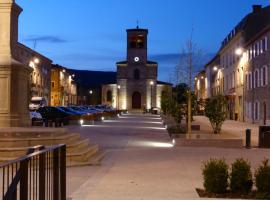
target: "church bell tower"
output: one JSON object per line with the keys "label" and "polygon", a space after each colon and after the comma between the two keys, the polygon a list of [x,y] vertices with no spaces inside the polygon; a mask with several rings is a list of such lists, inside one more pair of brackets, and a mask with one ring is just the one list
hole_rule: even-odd
{"label": "church bell tower", "polygon": [[142,109],[149,109],[156,106],[157,77],[157,63],[152,61],[148,60],[148,29],[142,29],[137,26],[137,28],[127,30],[127,54],[126,61],[118,62],[117,65],[117,98],[117,105],[121,109],[135,110]]}

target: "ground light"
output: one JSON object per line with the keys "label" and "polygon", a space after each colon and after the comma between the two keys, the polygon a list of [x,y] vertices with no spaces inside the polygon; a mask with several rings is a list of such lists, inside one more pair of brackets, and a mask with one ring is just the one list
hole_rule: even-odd
{"label": "ground light", "polygon": [[101,119],[103,122],[105,119],[105,117],[102,116]]}
{"label": "ground light", "polygon": [[162,142],[158,142],[142,141],[138,142],[140,141],[133,143],[133,145],[138,146],[147,147],[162,148],[173,148],[174,146],[173,144],[168,142],[168,143]]}
{"label": "ground light", "polygon": [[173,145],[175,145],[175,139],[173,139],[172,142]]}
{"label": "ground light", "polygon": [[82,119],[79,121],[81,126],[82,125],[84,124],[84,120]]}

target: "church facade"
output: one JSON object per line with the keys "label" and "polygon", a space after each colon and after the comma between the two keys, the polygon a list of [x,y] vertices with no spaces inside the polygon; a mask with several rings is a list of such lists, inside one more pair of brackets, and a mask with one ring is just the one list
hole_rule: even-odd
{"label": "church facade", "polygon": [[153,107],[161,108],[161,97],[163,92],[167,92],[171,93],[172,85],[168,83],[162,82],[157,80],[158,72],[158,63],[153,61],[148,61],[148,39],[147,41],[148,34],[148,30],[137,27],[136,29],[127,29],[127,52],[126,61],[116,62],[117,70],[117,78],[116,83],[104,85],[102,87],[102,103],[106,104],[118,109],[136,110],[145,108],[149,109]]}

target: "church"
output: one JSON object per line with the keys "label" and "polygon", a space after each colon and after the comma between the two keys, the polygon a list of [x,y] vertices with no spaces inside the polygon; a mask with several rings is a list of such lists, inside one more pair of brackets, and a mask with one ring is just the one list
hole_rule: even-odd
{"label": "church", "polygon": [[157,80],[158,72],[158,63],[153,61],[148,61],[148,29],[142,29],[137,26],[137,28],[127,30],[127,53],[125,61],[121,61],[116,63],[117,69],[117,79],[115,83],[102,85],[102,103],[106,104],[118,109],[129,110],[149,109],[154,107],[161,108],[161,97],[163,92],[167,92],[171,93],[172,85],[169,83],[162,82]]}

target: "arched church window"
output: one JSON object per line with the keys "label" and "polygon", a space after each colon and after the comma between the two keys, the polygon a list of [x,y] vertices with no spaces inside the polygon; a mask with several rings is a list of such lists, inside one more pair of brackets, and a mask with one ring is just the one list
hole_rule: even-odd
{"label": "arched church window", "polygon": [[140,78],[140,73],[139,69],[135,69],[134,72],[134,79],[139,80]]}
{"label": "arched church window", "polygon": [[107,93],[106,97],[107,95],[107,102],[112,102],[112,91],[108,90]]}

